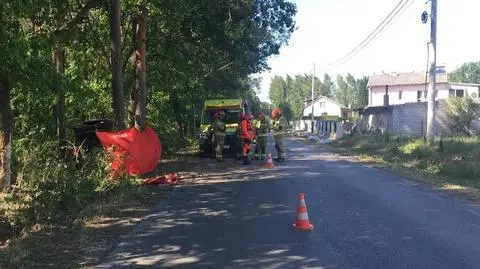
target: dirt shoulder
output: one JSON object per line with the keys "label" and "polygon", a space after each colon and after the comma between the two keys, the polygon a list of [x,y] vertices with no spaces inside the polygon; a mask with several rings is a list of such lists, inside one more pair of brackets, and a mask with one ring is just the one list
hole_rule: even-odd
{"label": "dirt shoulder", "polygon": [[439,142],[431,146],[422,139],[395,137],[391,137],[386,140],[384,136],[367,136],[358,135],[351,137],[345,137],[340,140],[327,144],[321,144],[311,140],[304,136],[297,137],[302,141],[309,144],[316,145],[349,160],[363,165],[388,171],[400,175],[413,184],[430,189],[442,195],[467,199],[474,202],[480,202],[480,167],[476,167],[473,162],[480,151],[480,145],[475,144],[477,140],[452,138],[442,141],[443,150],[439,150]]}

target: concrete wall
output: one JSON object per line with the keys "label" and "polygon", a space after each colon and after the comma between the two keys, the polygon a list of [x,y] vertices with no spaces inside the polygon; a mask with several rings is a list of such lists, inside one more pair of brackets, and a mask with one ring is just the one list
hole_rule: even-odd
{"label": "concrete wall", "polygon": [[392,110],[392,130],[388,133],[395,134],[399,134],[416,136],[420,136],[425,133],[426,127],[426,109],[427,107],[425,102],[419,102],[417,103],[412,103],[394,106]]}
{"label": "concrete wall", "polygon": [[[327,134],[330,138],[335,139],[342,138],[345,132],[343,124],[341,121],[326,121],[316,120],[314,127],[314,132],[320,134]],[[311,132],[311,120],[300,120],[298,121],[293,121],[293,129],[296,131],[300,131]]]}
{"label": "concrete wall", "polygon": [[[427,104],[426,102],[417,102],[415,103],[411,103],[392,106],[391,112],[389,111],[376,114],[362,115],[360,119],[356,124],[356,129],[361,132],[376,131],[382,133],[386,133],[402,135],[417,136],[421,136],[426,134],[426,126]],[[450,127],[450,121],[448,117],[447,110],[448,105],[446,100],[438,100],[436,103],[436,116],[435,135],[441,135],[446,136],[455,134]],[[478,120],[473,127],[477,133],[480,133],[480,123]]]}
{"label": "concrete wall", "polygon": [[355,126],[355,130],[361,132],[378,132],[383,134],[386,133],[391,132],[392,128],[392,116],[391,112],[386,112],[382,113],[365,115],[361,115],[360,120],[356,122]]}

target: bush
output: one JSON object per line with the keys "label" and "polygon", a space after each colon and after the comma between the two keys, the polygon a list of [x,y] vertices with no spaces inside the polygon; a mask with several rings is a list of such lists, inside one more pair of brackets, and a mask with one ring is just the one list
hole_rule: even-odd
{"label": "bush", "polygon": [[471,128],[472,123],[478,119],[479,115],[479,108],[472,98],[467,96],[463,98],[453,97],[449,97],[447,104],[448,105],[447,114],[450,120],[450,127],[459,133],[467,135],[472,135],[473,131]]}
{"label": "bush", "polygon": [[4,195],[1,209],[10,225],[19,228],[27,227],[37,223],[57,223],[67,219],[73,213],[77,212],[94,199],[100,193],[131,182],[122,180],[112,181],[108,179],[110,171],[107,157],[100,149],[83,155],[82,165],[74,161],[67,161],[59,160],[57,142],[51,142],[32,147],[23,153],[17,164],[15,173],[16,181],[10,192]]}
{"label": "bush", "polygon": [[403,154],[412,158],[419,159],[427,158],[435,155],[435,148],[429,145],[429,143],[419,139],[420,140],[415,140],[400,147],[400,150]]}

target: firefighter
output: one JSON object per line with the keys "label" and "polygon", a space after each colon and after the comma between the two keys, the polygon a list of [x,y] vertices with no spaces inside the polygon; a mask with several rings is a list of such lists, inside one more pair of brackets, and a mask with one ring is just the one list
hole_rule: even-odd
{"label": "firefighter", "polygon": [[274,108],[271,114],[272,118],[271,124],[271,128],[274,132],[275,147],[277,152],[277,158],[276,160],[281,162],[285,161],[284,152],[284,148],[283,143],[284,135],[286,124],[285,118],[283,116],[280,109],[277,107],[275,108]]}
{"label": "firefighter", "polygon": [[211,130],[213,131],[213,138],[215,147],[216,157],[217,161],[222,162],[224,162],[223,153],[224,148],[225,136],[226,127],[224,121],[223,121],[225,114],[223,110],[221,110],[214,114],[214,120],[211,126]]}
{"label": "firefighter", "polygon": [[257,120],[255,125],[256,129],[256,135],[257,135],[255,151],[255,158],[258,159],[264,160],[265,159],[266,151],[267,140],[268,130],[268,121],[267,121],[264,113],[263,112],[259,112],[258,116],[258,120]]}
{"label": "firefighter", "polygon": [[248,118],[246,117],[244,113],[242,113],[241,116],[240,126],[240,130],[242,141],[242,158],[244,166],[249,164],[249,157],[248,155],[250,151],[252,142],[254,137],[253,134],[253,130],[252,126],[249,122]]}

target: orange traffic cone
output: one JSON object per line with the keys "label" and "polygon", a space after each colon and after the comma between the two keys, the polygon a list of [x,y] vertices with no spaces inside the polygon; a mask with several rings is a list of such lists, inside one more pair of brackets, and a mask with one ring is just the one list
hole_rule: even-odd
{"label": "orange traffic cone", "polygon": [[265,164],[265,168],[269,168],[270,169],[275,168],[271,155],[271,153],[269,153],[267,159],[267,163]]}
{"label": "orange traffic cone", "polygon": [[304,193],[299,193],[299,204],[297,208],[296,221],[294,225],[292,226],[298,230],[308,231],[313,229],[313,225],[309,222],[309,219],[306,205],[304,195]]}

